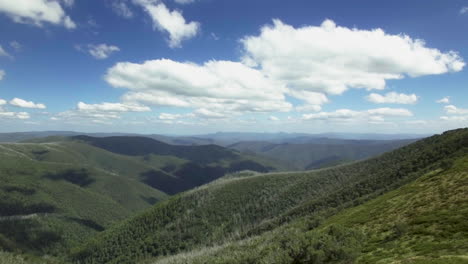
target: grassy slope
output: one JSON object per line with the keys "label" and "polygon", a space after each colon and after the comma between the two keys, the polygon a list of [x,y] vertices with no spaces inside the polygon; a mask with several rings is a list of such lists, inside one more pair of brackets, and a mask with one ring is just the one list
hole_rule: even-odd
{"label": "grassy slope", "polygon": [[468,153],[465,149],[465,154],[461,154],[451,162],[442,165],[443,169],[435,168],[414,181],[360,205],[344,210],[321,223],[310,217],[302,217],[291,223],[280,227],[259,236],[236,242],[227,243],[221,246],[206,248],[157,260],[148,260],[143,263],[173,264],[188,263],[198,264],[205,263],[349,263],[381,263],[460,264],[468,262],[468,183]]}
{"label": "grassy slope", "polygon": [[[347,207],[358,204],[383,193],[397,188],[415,179],[436,168],[440,167],[444,159],[451,159],[465,152],[468,144],[468,129],[454,131],[426,139],[403,148],[363,162],[327,169],[302,173],[270,174],[248,177],[223,179],[173,198],[157,205],[149,211],[123,223],[97,237],[81,248],[74,255],[74,260],[80,260],[84,263],[134,263],[135,259],[140,259],[145,257],[171,254],[200,247],[213,245],[260,234],[305,217],[314,225],[320,217],[329,216]],[[332,242],[333,229],[329,238]]]}
{"label": "grassy slope", "polygon": [[102,153],[98,150],[84,146],[60,144],[0,144],[0,216],[38,214],[29,219],[8,221],[4,220],[0,221],[0,247],[9,250],[20,250],[30,252],[56,254],[83,241],[97,232],[149,206],[158,200],[165,199],[167,195],[144,184],[135,179],[104,170],[95,157],[97,155],[104,159],[113,160],[119,166],[124,167],[130,163],[115,158],[112,153]]}
{"label": "grassy slope", "polygon": [[448,170],[435,170],[425,175],[414,182],[388,193],[360,206],[348,210],[329,219],[324,226],[339,224],[348,228],[359,228],[370,235],[364,247],[364,253],[357,261],[361,263],[392,262],[404,260],[411,260],[415,263],[449,263],[449,259],[464,259],[468,263],[468,155],[455,161],[453,167]]}

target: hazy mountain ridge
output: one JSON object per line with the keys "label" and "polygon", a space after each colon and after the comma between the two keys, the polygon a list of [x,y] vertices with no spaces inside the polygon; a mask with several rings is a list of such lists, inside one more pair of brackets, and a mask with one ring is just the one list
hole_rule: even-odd
{"label": "hazy mountain ridge", "polygon": [[397,140],[352,140],[321,138],[308,141],[311,143],[280,143],[280,144],[258,141],[254,141],[240,142],[233,144],[227,147],[246,153],[253,153],[275,159],[291,165],[298,170],[321,168],[357,160],[363,159],[396,149],[416,141],[415,139]]}

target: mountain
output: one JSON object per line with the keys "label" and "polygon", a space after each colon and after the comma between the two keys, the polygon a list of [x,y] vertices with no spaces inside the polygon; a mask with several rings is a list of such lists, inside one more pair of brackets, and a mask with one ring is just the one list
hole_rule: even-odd
{"label": "mountain", "polygon": [[279,144],[262,141],[256,141],[238,142],[227,147],[246,153],[253,153],[274,159],[290,165],[293,168],[299,170],[307,170],[333,166],[339,164],[371,157],[396,149],[416,141],[415,139],[399,140],[350,140],[323,138],[309,139],[307,143],[283,143]]}
{"label": "mountain", "polygon": [[[431,137],[374,158],[363,161],[331,168],[307,172],[258,174],[254,173],[240,173],[221,178],[211,183],[173,197],[157,204],[152,208],[105,231],[73,251],[72,260],[81,263],[135,263],[149,258],[148,263],[154,263],[158,258],[183,252],[191,252],[162,262],[167,263],[217,263],[315,263],[326,262],[349,263],[366,255],[381,257],[379,246],[391,240],[392,230],[384,229],[386,222],[399,221],[404,219],[389,220],[385,213],[368,215],[369,219],[376,217],[375,224],[366,235],[366,228],[347,229],[333,223],[332,217],[348,213],[360,205],[369,208],[369,203],[381,203],[387,200],[383,197],[408,187],[407,195],[411,194],[412,186],[419,186],[418,181],[434,181],[461,174],[444,182],[447,186],[439,186],[438,193],[456,197],[437,207],[417,199],[407,200],[402,196],[397,199],[406,207],[405,212],[411,213],[411,209],[425,206],[427,211],[436,213],[437,209],[449,206],[454,210],[419,219],[416,211],[412,213],[416,222],[408,222],[410,226],[421,224],[407,241],[420,241],[414,247],[416,256],[427,258],[443,255],[453,256],[466,255],[466,226],[463,221],[467,205],[464,192],[466,185],[466,161],[468,153],[468,129],[460,129]],[[440,247],[432,247],[436,251],[425,250],[425,235],[433,231],[431,223],[436,222],[445,227],[444,220],[450,218],[449,213],[456,213],[445,234],[440,235]],[[457,238],[457,243],[453,248],[449,242]],[[456,194],[448,194],[447,190],[456,190]],[[351,219],[344,225],[354,226]],[[397,209],[388,206],[389,213]],[[401,244],[398,248],[405,248],[408,244]],[[412,200],[416,204],[408,204]],[[426,196],[433,192],[427,191]],[[362,218],[366,220],[364,212]]]}
{"label": "mountain", "polygon": [[84,144],[73,142],[55,142],[51,143],[0,143],[0,249],[51,254],[56,254],[83,241],[94,234],[107,228],[116,222],[124,219],[160,200],[166,199],[166,194],[147,185],[126,174],[133,167],[138,167],[143,163]]}
{"label": "mountain", "polygon": [[281,227],[252,238],[229,242],[219,246],[206,248],[165,258],[151,260],[144,263],[191,263],[195,264],[210,263],[407,263],[426,264],[467,263],[468,241],[468,194],[468,153],[465,146],[464,154],[460,153],[440,163],[440,168],[435,167],[414,181],[360,205],[343,210],[327,219],[321,219],[313,216],[300,218]]}
{"label": "mountain", "polygon": [[234,151],[213,145],[199,146],[174,146],[143,137],[110,137],[98,138],[86,136],[60,137],[54,136],[34,140],[28,143],[0,143],[0,249],[57,255],[81,243],[87,238],[132,215],[174,194],[196,187],[221,177],[230,172],[249,170],[265,172],[278,168],[276,164],[254,156],[242,155]]}

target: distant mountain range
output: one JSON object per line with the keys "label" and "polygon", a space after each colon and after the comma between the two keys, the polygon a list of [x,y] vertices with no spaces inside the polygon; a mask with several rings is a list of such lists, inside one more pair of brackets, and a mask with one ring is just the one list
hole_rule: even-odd
{"label": "distant mountain range", "polygon": [[211,134],[184,136],[159,135],[155,134],[116,133],[88,133],[68,131],[42,131],[40,132],[26,132],[0,133],[0,142],[18,142],[37,138],[41,138],[51,136],[69,136],[86,135],[96,137],[123,136],[140,136],[152,138],[169,144],[178,145],[199,145],[214,144],[224,146],[230,145],[242,141],[265,141],[273,143],[314,143],[326,139],[370,140],[388,140],[411,139],[417,139],[426,137],[431,135],[411,134],[370,134],[348,133],[326,133],[316,134],[294,133],[254,133],[232,132],[220,132]]}

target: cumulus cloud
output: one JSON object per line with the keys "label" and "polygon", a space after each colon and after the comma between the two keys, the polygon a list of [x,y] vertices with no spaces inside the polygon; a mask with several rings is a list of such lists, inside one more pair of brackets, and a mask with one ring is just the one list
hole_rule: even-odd
{"label": "cumulus cloud", "polygon": [[148,61],[140,64],[126,62],[117,64],[108,70],[105,79],[113,87],[130,89],[130,92],[123,96],[123,100],[158,105],[181,107],[207,108],[215,112],[255,112],[288,111],[292,108],[291,104],[285,101],[284,87],[270,80],[257,70],[248,67],[240,63],[227,61],[210,61],[202,65],[187,62],[183,63],[165,59]]}
{"label": "cumulus cloud", "polygon": [[194,21],[187,23],[181,12],[176,10],[171,11],[167,8],[165,4],[158,1],[152,0],[134,0],[134,2],[142,6],[145,11],[149,14],[153,21],[154,27],[163,32],[167,32],[169,35],[169,46],[172,48],[181,47],[181,42],[188,39],[195,37],[199,31],[200,27],[199,23]]}
{"label": "cumulus cloud", "polygon": [[280,119],[278,117],[274,116],[270,116],[269,119],[271,121],[280,121]]}
{"label": "cumulus cloud", "polygon": [[380,122],[384,122],[385,117],[409,117],[413,115],[409,110],[400,108],[379,108],[362,111],[358,111],[347,109],[341,109],[331,112],[322,112],[302,115],[302,120],[315,120],[338,121],[361,121]]}
{"label": "cumulus cloud", "polygon": [[[388,35],[382,29],[368,30],[351,29],[337,26],[330,20],[326,20],[319,26],[307,26],[295,28],[275,19],[273,26],[264,26],[258,36],[248,36],[242,39],[243,53],[240,62],[212,60],[204,63],[181,62],[168,59],[149,60],[141,63],[121,62],[108,69],[104,78],[112,87],[128,89],[121,99],[123,103],[179,107],[195,109],[193,117],[208,118],[230,118],[243,113],[264,112],[287,112],[293,110],[304,112],[319,112],[324,104],[329,103],[329,95],[338,95],[351,88],[384,89],[386,80],[459,71],[464,67],[464,61],[454,52],[443,52],[427,47],[423,41],[413,39],[404,35]],[[418,98],[413,94],[386,93],[388,94],[370,94],[369,99],[376,102],[415,104]],[[376,122],[388,116],[410,116],[411,112],[380,108],[382,112],[370,111],[358,111],[361,118],[364,116]],[[154,7],[161,2],[154,0],[135,0],[141,5]],[[288,99],[288,95],[301,101],[295,108]],[[321,112],[309,117],[321,116],[325,112]]]}
{"label": "cumulus cloud", "polygon": [[79,102],[77,105],[77,109],[80,111],[96,112],[100,111],[105,112],[144,112],[151,111],[150,107],[138,105],[130,105],[119,103],[110,103],[106,102],[99,104],[87,104],[83,102]]}
{"label": "cumulus cloud", "polygon": [[[66,15],[59,1],[55,0],[0,0],[0,12],[4,13],[17,23],[24,23],[42,27],[44,23],[48,23],[56,25],[62,25],[68,29],[72,29],[76,28],[76,24],[71,19],[68,15]],[[70,1],[64,1],[67,3]]]}
{"label": "cumulus cloud", "polygon": [[450,97],[446,96],[447,97],[444,97],[436,101],[436,103],[447,104],[451,103],[450,102]]}
{"label": "cumulus cloud", "polygon": [[39,109],[46,109],[46,107],[44,104],[40,103],[35,103],[31,101],[27,101],[19,98],[15,98],[11,100],[10,99],[9,104],[18,107],[24,108]]}
{"label": "cumulus cloud", "polygon": [[0,111],[0,118],[20,119],[22,120],[27,119],[31,118],[30,117],[29,113],[25,112],[4,112]]}
{"label": "cumulus cloud", "polygon": [[80,45],[76,45],[75,48],[79,51],[85,52],[90,54],[92,56],[97,59],[104,59],[108,58],[111,54],[115,52],[120,51],[119,47],[113,45],[101,44],[96,45],[92,44],[88,44],[86,49]]}
{"label": "cumulus cloud", "polygon": [[7,104],[7,101],[2,99],[0,99],[0,106]]}
{"label": "cumulus cloud", "polygon": [[408,94],[392,92],[390,92],[383,95],[375,93],[372,93],[365,98],[372,103],[376,103],[380,104],[384,103],[397,104],[414,104],[418,101],[418,97],[414,94]]}
{"label": "cumulus cloud", "polygon": [[128,19],[133,17],[134,16],[133,12],[129,7],[126,2],[127,1],[113,1],[112,6],[113,11],[118,15],[124,18],[126,18]]}
{"label": "cumulus cloud", "polygon": [[147,112],[152,110],[149,107],[135,104],[111,103],[106,102],[98,104],[87,104],[83,102],[79,102],[76,107],[76,109],[63,112],[51,117],[51,120],[56,121],[63,121],[69,123],[84,123],[107,124],[112,124],[111,120],[115,120],[120,119],[123,113],[132,112]]}
{"label": "cumulus cloud", "polygon": [[381,90],[385,88],[387,80],[401,79],[407,76],[414,77],[460,71],[466,65],[456,52],[450,51],[445,53],[433,48],[428,48],[423,40],[413,39],[406,35],[393,35],[385,33],[383,29],[365,30],[337,26],[332,20],[326,20],[319,26],[306,26],[295,28],[278,20],[274,20],[272,25],[264,26],[258,36],[247,36],[241,40],[244,51],[243,62],[251,66],[256,66],[269,77],[287,84],[289,89],[311,91],[329,94],[341,94],[351,88],[363,88],[369,90]]}
{"label": "cumulus cloud", "polygon": [[444,107],[444,109],[447,114],[460,115],[468,115],[468,109],[459,108],[453,105],[448,105]]}

